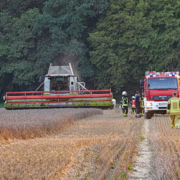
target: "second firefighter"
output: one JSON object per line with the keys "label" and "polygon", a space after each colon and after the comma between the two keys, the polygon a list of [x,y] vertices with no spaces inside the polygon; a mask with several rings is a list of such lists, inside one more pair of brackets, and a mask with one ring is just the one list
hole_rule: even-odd
{"label": "second firefighter", "polygon": [[122,101],[123,113],[124,117],[126,117],[128,113],[128,100],[127,93],[128,92],[124,91],[122,93]]}

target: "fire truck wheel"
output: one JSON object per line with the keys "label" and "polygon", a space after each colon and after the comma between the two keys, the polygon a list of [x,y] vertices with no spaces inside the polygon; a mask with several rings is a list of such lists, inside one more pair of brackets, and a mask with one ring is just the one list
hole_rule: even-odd
{"label": "fire truck wheel", "polygon": [[147,112],[146,115],[146,119],[152,119],[150,118],[154,115],[153,114],[152,112]]}

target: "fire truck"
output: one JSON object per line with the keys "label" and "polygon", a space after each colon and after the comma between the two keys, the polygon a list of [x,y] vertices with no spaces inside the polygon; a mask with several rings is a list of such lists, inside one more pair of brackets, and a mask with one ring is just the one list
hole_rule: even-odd
{"label": "fire truck", "polygon": [[145,77],[144,80],[141,80],[140,83],[141,88],[144,94],[144,109],[146,116],[147,119],[149,119],[155,114],[166,114],[167,104],[168,100],[172,97],[174,91],[175,92],[177,93],[177,97],[179,97],[179,72],[160,72],[152,71],[148,71],[145,73]]}

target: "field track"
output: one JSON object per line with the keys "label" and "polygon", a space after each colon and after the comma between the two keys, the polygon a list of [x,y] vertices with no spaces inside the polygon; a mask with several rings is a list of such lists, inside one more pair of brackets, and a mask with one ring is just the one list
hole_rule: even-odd
{"label": "field track", "polygon": [[180,129],[176,128],[172,129],[170,127],[170,118],[166,115],[155,115],[152,119],[148,120],[144,119],[144,124],[143,129],[141,134],[145,136],[145,140],[140,144],[138,155],[137,157],[136,155],[134,167],[137,171],[130,174],[130,179],[136,179],[159,180],[180,180]]}
{"label": "field track", "polygon": [[[8,140],[9,144],[3,145],[4,141],[0,140],[0,179],[35,179],[86,180],[99,180],[103,179],[107,180],[128,179],[139,179],[140,175],[149,180],[152,179],[180,179],[180,130],[176,128],[174,129],[170,129],[170,118],[166,116],[156,116],[149,120],[145,120],[144,118],[134,118],[134,115],[129,114],[129,117],[124,118],[120,110],[116,109],[117,110],[104,110],[102,114],[92,116],[77,120],[69,124],[64,130],[59,133],[53,134],[39,138],[33,138],[24,140],[20,139],[16,139]],[[150,154],[144,159],[146,151]],[[138,162],[143,162],[144,164],[140,166]]]}

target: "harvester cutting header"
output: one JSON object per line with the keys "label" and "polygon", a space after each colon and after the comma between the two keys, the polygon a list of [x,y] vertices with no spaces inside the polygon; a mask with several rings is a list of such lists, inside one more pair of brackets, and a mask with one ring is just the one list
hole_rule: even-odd
{"label": "harvester cutting header", "polygon": [[[44,77],[44,81],[35,91],[19,92],[6,92],[6,98],[5,105],[6,109],[11,109],[32,108],[43,108],[76,107],[90,107],[109,108],[113,108],[112,97],[111,89],[107,90],[87,90],[84,82],[80,82],[78,76],[74,76],[73,70],[69,62],[69,66],[54,66],[50,65],[48,72],[45,76],[40,76],[40,82]],[[43,91],[39,90],[43,87]]]}

